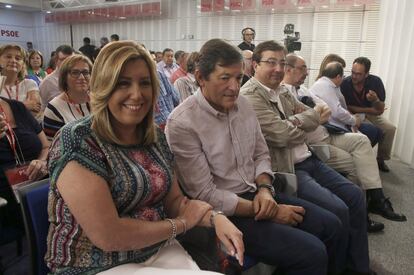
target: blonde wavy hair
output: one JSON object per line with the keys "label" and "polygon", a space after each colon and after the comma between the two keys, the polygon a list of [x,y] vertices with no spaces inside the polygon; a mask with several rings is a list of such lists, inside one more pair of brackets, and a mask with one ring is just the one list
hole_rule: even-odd
{"label": "blonde wavy hair", "polygon": [[118,41],[107,44],[99,53],[93,67],[90,83],[90,91],[92,115],[92,128],[99,137],[110,143],[122,144],[114,131],[110,118],[112,115],[108,107],[108,102],[114,91],[121,71],[128,61],[140,59],[144,60],[149,69],[153,94],[152,101],[152,107],[139,125],[137,125],[137,135],[142,131],[144,138],[142,144],[147,145],[156,142],[157,138],[156,131],[156,126],[154,122],[154,110],[157,102],[159,91],[159,85],[155,63],[153,62],[149,53],[145,48],[133,41]]}
{"label": "blonde wavy hair", "polygon": [[26,68],[26,52],[21,46],[13,44],[5,44],[7,45],[0,46],[0,56],[4,54],[7,50],[11,50],[12,49],[16,50],[20,52],[22,58],[21,62],[22,64],[22,68],[18,74],[18,78],[20,81],[24,79],[27,73]]}

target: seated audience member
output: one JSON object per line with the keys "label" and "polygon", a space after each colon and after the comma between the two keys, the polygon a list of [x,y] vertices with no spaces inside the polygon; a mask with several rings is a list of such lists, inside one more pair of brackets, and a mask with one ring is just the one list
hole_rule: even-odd
{"label": "seated audience member", "polygon": [[188,97],[192,95],[197,91],[198,87],[198,85],[194,75],[199,59],[199,53],[197,52],[192,52],[188,57],[186,66],[187,68],[187,75],[176,80],[174,84],[174,88],[179,92],[180,98],[180,102],[182,102]]}
{"label": "seated audience member", "polygon": [[34,80],[37,84],[39,86],[41,81],[47,76],[47,72],[43,70],[43,57],[42,55],[39,51],[33,50],[29,52],[29,55],[27,61],[27,78]]}
{"label": "seated audience member", "polygon": [[247,100],[239,94],[240,84],[243,74],[243,64],[241,52],[234,46],[220,39],[211,39],[201,47],[199,65],[196,71],[196,78],[201,88],[176,108],[169,117],[166,129],[167,139],[175,157],[178,170],[179,181],[186,193],[193,197],[207,202],[230,218],[243,233],[243,238],[246,244],[246,254],[270,265],[275,265],[285,274],[327,274],[328,256],[333,260],[336,253],[341,224],[336,216],[314,204],[280,193],[276,193],[272,183],[273,177],[268,150],[253,110]]}
{"label": "seated audience member", "polygon": [[180,97],[178,93],[169,81],[168,79],[161,71],[157,70],[157,72],[160,88],[158,100],[155,111],[155,123],[162,129],[164,129],[169,115],[172,111],[180,102]]}
{"label": "seated audience member", "polygon": [[66,124],[86,116],[90,114],[89,97],[89,83],[92,67],[92,63],[86,56],[80,55],[74,55],[67,58],[62,64],[60,68],[59,81],[59,88],[61,93],[50,101],[45,109],[43,122],[45,134],[46,134],[49,140],[52,140],[58,130]]}
{"label": "seated audience member", "polygon": [[340,63],[343,67],[344,68],[346,67],[346,63],[344,59],[340,56],[336,54],[331,53],[331,54],[326,55],[322,61],[319,70],[318,75],[315,81],[322,77],[322,72],[325,68],[327,64],[335,61]]}
{"label": "seated audience member", "polygon": [[183,51],[179,50],[174,55],[176,62],[179,67],[171,76],[170,81],[173,85],[174,84],[176,80],[187,75],[187,68],[186,63],[187,65],[187,59],[189,55],[189,54]]}
{"label": "seated audience member", "polygon": [[56,66],[56,60],[55,55],[56,57],[56,52],[54,51],[52,51],[51,54],[48,65],[46,69],[46,73],[49,75],[50,74],[55,70]]}
{"label": "seated audience member", "polygon": [[30,79],[25,79],[25,74],[26,70],[25,65],[25,50],[17,45],[4,45],[0,47],[0,64],[1,72],[6,78],[5,84],[0,93],[0,96],[11,99],[23,102],[27,109],[32,112],[32,114],[38,118],[40,117],[40,103],[39,90],[36,82]]}
{"label": "seated audience member", "polygon": [[389,172],[389,169],[383,160],[389,160],[391,156],[391,151],[396,130],[396,127],[387,119],[382,115],[385,108],[385,89],[381,79],[377,76],[370,74],[371,61],[365,57],[359,57],[354,60],[352,67],[352,75],[345,78],[341,85],[341,91],[347,103],[348,109],[351,113],[365,114],[365,119],[380,128],[383,132],[383,138],[379,141],[377,160],[380,171]]}
{"label": "seated audience member", "polygon": [[91,62],[95,62],[94,61],[95,56],[94,55],[96,50],[96,46],[95,45],[91,45],[91,41],[89,37],[84,37],[83,40],[83,46],[79,48],[79,51],[90,59]]}
{"label": "seated audience member", "polygon": [[163,53],[159,51],[157,51],[156,53],[155,51],[156,63],[157,63],[161,62],[163,58]]}
{"label": "seated audience member", "polygon": [[42,110],[44,110],[49,102],[55,97],[59,95],[60,93],[58,82],[59,82],[59,74],[60,74],[59,70],[62,63],[66,58],[74,54],[74,51],[72,47],[68,45],[62,45],[57,47],[55,57],[55,70],[44,79],[41,83],[39,87],[42,106]]}
{"label": "seated audience member", "polygon": [[249,50],[244,50],[242,51],[244,66],[244,72],[242,81],[241,86],[242,86],[253,76],[254,72],[252,64],[252,60],[253,52]]}
{"label": "seated audience member", "polygon": [[0,97],[0,197],[4,198],[8,201],[7,205],[3,208],[3,214],[0,221],[2,227],[9,226],[16,229],[23,228],[23,222],[20,213],[20,208],[8,183],[5,172],[16,167],[16,163],[23,164],[28,164],[27,168],[23,171],[30,181],[36,181],[46,176],[47,172],[46,161],[49,145],[48,141],[39,124],[25,106],[21,102]]}
{"label": "seated audience member", "polygon": [[318,159],[309,149],[306,143],[306,133],[315,130],[319,125],[320,117],[324,110],[319,107],[313,109],[299,102],[288,89],[280,84],[283,79],[286,63],[285,55],[287,51],[284,46],[275,41],[266,41],[257,45],[254,51],[253,60],[256,75],[248,81],[241,89],[241,94],[247,98],[253,106],[263,134],[269,148],[273,170],[284,172],[296,173],[298,184],[297,194],[299,198],[313,203],[323,208],[332,214],[336,215],[342,225],[340,236],[336,250],[332,272],[343,272],[346,267],[351,272],[369,273],[369,263],[365,200],[362,190],[357,186]]}
{"label": "seated audience member", "polygon": [[331,110],[331,115],[329,119],[330,124],[341,129],[346,132],[357,132],[359,131],[367,136],[370,140],[373,147],[382,139],[383,135],[382,130],[374,125],[362,121],[361,115],[357,114],[353,115],[347,110],[347,106],[344,98],[340,91],[340,85],[343,79],[343,65],[339,62],[334,61],[326,65],[322,72],[322,77],[315,82],[310,89],[310,91],[325,102]]}
{"label": "seated audience member", "polygon": [[163,133],[153,122],[153,113],[158,94],[158,83],[155,64],[145,49],[130,40],[111,43],[104,47],[96,60],[91,78],[91,99],[92,115],[66,125],[58,133],[51,147],[48,164],[51,177],[49,200],[49,217],[50,225],[45,259],[51,272],[61,274],[138,274],[145,271],[149,274],[212,274],[200,270],[176,240],[176,236],[196,226],[210,226],[210,219],[214,222],[216,233],[227,249],[238,253],[242,265],[244,248],[241,232],[223,215],[217,215],[207,203],[186,198],[181,193],[174,171],[174,159]]}
{"label": "seated audience member", "polygon": [[[346,175],[353,182],[361,185],[362,189],[366,191],[367,201],[377,209],[385,217],[394,220],[404,220],[405,216],[394,213],[390,202],[385,197],[383,193],[382,184],[377,165],[375,155],[369,140],[365,135],[358,133],[329,134],[326,128],[322,126],[328,118],[327,116],[324,121],[320,121],[320,124],[316,130],[307,134],[307,142],[311,144],[329,144],[330,158],[325,162],[331,167],[342,174]],[[308,71],[305,60],[300,56],[293,54],[286,55],[286,64],[285,73],[282,84],[300,100],[307,97],[313,100],[316,105],[327,106],[325,102],[315,96],[302,85],[308,75]],[[368,218],[368,232],[381,231],[385,226],[381,223],[373,221]]]}
{"label": "seated audience member", "polygon": [[180,67],[174,62],[174,52],[171,48],[166,48],[162,53],[162,61],[160,61],[157,65],[157,69],[163,73],[167,78],[169,80],[174,72]]}

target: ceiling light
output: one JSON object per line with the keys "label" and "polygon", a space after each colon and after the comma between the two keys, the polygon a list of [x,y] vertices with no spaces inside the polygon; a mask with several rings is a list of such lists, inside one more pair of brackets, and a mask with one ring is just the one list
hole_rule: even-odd
{"label": "ceiling light", "polygon": [[11,7],[12,9],[12,6],[7,4],[6,6],[5,4],[5,7],[10,9]]}
{"label": "ceiling light", "polygon": [[50,14],[52,12],[50,11],[46,11],[47,14]]}

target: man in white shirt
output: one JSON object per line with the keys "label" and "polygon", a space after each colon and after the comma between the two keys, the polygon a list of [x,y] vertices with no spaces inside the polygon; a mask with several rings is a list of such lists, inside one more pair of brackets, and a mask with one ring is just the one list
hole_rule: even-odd
{"label": "man in white shirt", "polygon": [[[376,162],[375,154],[367,137],[360,133],[347,133],[330,135],[323,125],[326,121],[321,121],[320,126],[314,131],[307,134],[307,141],[311,144],[328,144],[331,157],[325,162],[339,172],[345,175],[356,184],[360,184],[363,189],[366,190],[367,200],[373,205],[377,205],[383,216],[392,220],[404,220],[404,216],[399,214],[394,213],[393,209],[386,202],[383,192],[381,180]],[[328,106],[325,102],[316,96],[302,85],[307,77],[308,72],[305,60],[300,56],[293,54],[289,54],[286,58],[287,65],[283,81],[283,85],[291,91],[299,100],[307,97],[313,100],[316,105]],[[380,231],[384,228],[383,224],[368,219],[368,232],[375,232]]]}
{"label": "man in white shirt", "polygon": [[48,102],[61,93],[58,83],[60,70],[59,69],[64,60],[68,57],[74,54],[74,51],[72,47],[68,45],[60,45],[56,50],[56,56],[55,54],[56,62],[56,69],[42,81],[39,87],[42,106],[42,111],[47,107]]}

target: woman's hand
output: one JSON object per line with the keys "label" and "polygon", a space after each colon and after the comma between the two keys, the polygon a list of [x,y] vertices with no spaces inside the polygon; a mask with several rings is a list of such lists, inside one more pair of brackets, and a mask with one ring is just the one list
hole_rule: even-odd
{"label": "woman's hand", "polygon": [[47,175],[47,165],[45,160],[32,160],[29,165],[26,171],[26,173],[28,176],[29,180],[33,181],[34,180],[38,180],[42,178]]}
{"label": "woman's hand", "polygon": [[28,110],[32,111],[36,113],[40,112],[41,106],[40,102],[33,100],[28,100],[24,102],[24,104]]}
{"label": "woman's hand", "polygon": [[191,200],[186,197],[183,197],[180,203],[178,216],[177,218],[183,219],[187,226],[187,230],[188,230],[199,224],[208,211],[212,209],[212,206],[205,202],[198,200]]}
{"label": "woman's hand", "polygon": [[244,256],[244,251],[243,234],[232,222],[228,220],[226,216],[219,214],[214,217],[214,223],[217,236],[224,245],[228,253],[232,256],[236,257],[240,265],[243,266]]}
{"label": "woman's hand", "polygon": [[6,119],[5,121],[4,116],[1,112],[0,114],[0,137],[1,139],[4,135],[5,136],[7,130]]}

